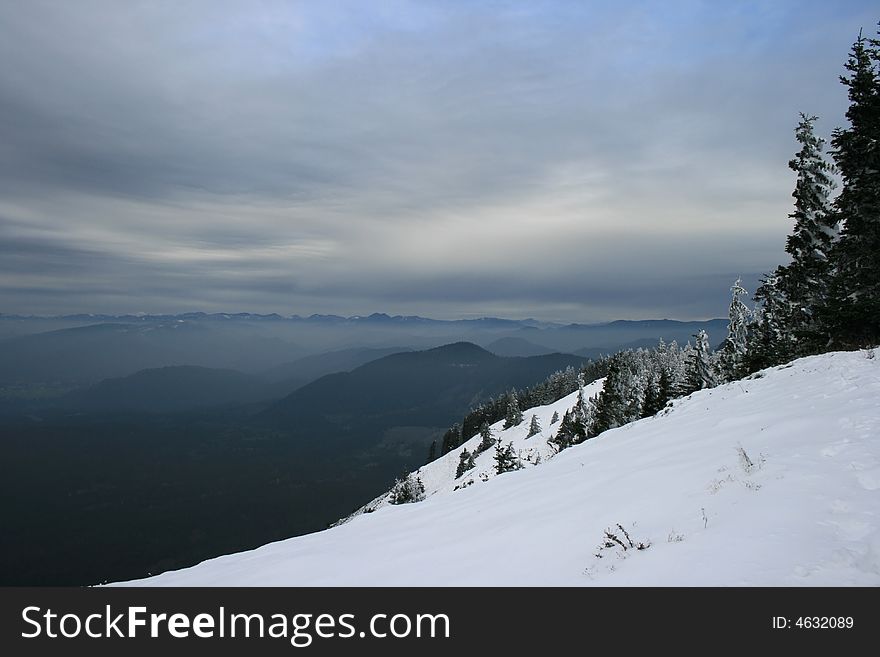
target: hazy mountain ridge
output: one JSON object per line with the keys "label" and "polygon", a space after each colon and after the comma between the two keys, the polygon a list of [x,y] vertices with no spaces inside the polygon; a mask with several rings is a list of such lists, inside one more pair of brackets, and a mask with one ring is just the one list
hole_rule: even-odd
{"label": "hazy mountain ridge", "polygon": [[[669,320],[565,325],[532,320],[482,319],[444,320],[376,314],[365,317],[314,316],[307,318],[237,314],[186,313],[179,315],[135,316],[70,316],[60,319],[0,317],[0,386],[53,384],[90,385],[107,378],[123,377],[144,369],[188,365],[218,369],[233,369],[257,375],[288,362],[336,351],[355,349],[396,350],[423,350],[459,341],[502,347],[503,355],[535,355],[539,353],[612,353],[623,345],[662,339],[685,342],[702,327],[720,341],[726,328],[726,319],[703,322],[680,322]],[[363,363],[353,357],[341,369],[349,369]],[[58,321],[81,322],[74,326],[57,326]],[[538,346],[525,348],[522,340]],[[330,372],[317,368],[318,376]]]}
{"label": "hazy mountain ridge", "polygon": [[525,358],[500,357],[472,343],[460,342],[424,351],[397,353],[368,363],[349,372],[324,377],[297,390],[268,408],[261,415],[262,420],[276,427],[296,426],[305,428],[332,425],[335,439],[340,440],[352,430],[348,423],[353,418],[385,431],[395,425],[446,428],[475,402],[504,392],[509,389],[529,386],[555,371],[582,364],[585,360],[574,355],[555,354]]}

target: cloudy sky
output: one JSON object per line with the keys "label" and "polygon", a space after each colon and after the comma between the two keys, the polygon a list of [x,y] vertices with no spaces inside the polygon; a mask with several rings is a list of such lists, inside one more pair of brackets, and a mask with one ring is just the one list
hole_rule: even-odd
{"label": "cloudy sky", "polygon": [[847,98],[837,78],[860,26],[872,33],[878,17],[873,1],[707,2],[254,1],[156,2],[0,0],[0,313],[231,311],[360,314],[378,311],[439,317],[500,316],[586,321],[620,318],[724,316],[731,281],[741,274],[748,285],[782,260],[794,179],[786,164],[796,149],[793,132],[799,110],[816,113],[823,134],[842,124]]}

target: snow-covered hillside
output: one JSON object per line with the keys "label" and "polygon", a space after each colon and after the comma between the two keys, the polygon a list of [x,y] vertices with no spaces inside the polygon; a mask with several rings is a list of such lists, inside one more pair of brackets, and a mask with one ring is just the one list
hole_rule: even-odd
{"label": "snow-covered hillside", "polygon": [[696,393],[659,415],[610,431],[547,460],[549,448],[541,437],[524,438],[531,414],[537,414],[546,435],[553,410],[563,411],[574,403],[573,396],[548,407],[525,411],[525,424],[497,435],[526,454],[530,448],[542,454],[542,465],[491,477],[491,450],[478,458],[474,484],[454,491],[458,449],[420,471],[430,497],[421,503],[382,507],[326,531],[287,540],[130,584],[161,586],[220,585],[417,585],[880,585],[880,357],[880,349],[811,357],[761,373],[759,377]]}
{"label": "snow-covered hillside", "polygon": [[[575,405],[579,392],[575,392],[552,404],[529,409],[523,413],[524,419],[523,424],[503,430],[504,419],[490,426],[491,434],[504,446],[512,444],[524,469],[542,464],[556,455],[557,449],[547,441],[559,430],[559,419]],[[424,485],[426,498],[438,495],[445,495],[475,484],[485,483],[497,476],[495,466],[495,449],[489,449],[475,456],[475,467],[459,478],[455,477],[462,451],[466,450],[475,454],[482,438],[477,434],[452,451],[424,466],[414,473]],[[390,495],[386,492],[363,507],[340,523],[349,521],[366,511],[373,512],[390,504],[389,499]],[[582,387],[583,398],[588,401],[602,390],[604,379],[600,379]],[[530,423],[533,414],[543,431],[528,438]],[[555,415],[558,421],[552,422]]]}

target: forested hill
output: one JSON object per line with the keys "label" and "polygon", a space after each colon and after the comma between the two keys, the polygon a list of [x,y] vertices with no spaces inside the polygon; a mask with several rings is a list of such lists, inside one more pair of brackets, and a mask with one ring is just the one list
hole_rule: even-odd
{"label": "forested hill", "polygon": [[[531,357],[499,357],[471,343],[460,342],[425,351],[397,353],[372,362],[348,372],[326,376],[294,392],[265,411],[261,418],[264,422],[288,429],[333,425],[338,428],[336,437],[350,432],[359,433],[363,423],[377,423],[385,427],[408,425],[446,427],[476,403],[514,388],[524,388],[559,370],[583,365],[585,358],[567,354],[553,354]],[[354,418],[358,418],[358,426],[350,425]]]}

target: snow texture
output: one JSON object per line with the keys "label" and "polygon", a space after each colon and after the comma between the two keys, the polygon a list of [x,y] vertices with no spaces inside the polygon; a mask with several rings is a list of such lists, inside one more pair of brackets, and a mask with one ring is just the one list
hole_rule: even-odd
{"label": "snow texture", "polygon": [[[479,455],[474,470],[454,480],[460,449],[476,447],[479,435],[419,471],[428,496],[424,502],[395,506],[377,500],[376,509],[330,529],[211,560],[192,567],[127,584],[155,586],[334,586],[338,585],[419,586],[547,585],[578,586],[876,586],[880,583],[880,360],[878,350],[824,354],[765,371],[752,378],[695,393],[654,416],[608,432],[554,456],[548,441],[553,411],[563,412],[575,403],[577,392],[552,405],[527,410],[523,416],[538,415],[543,434],[526,439],[529,420],[504,432],[498,422],[492,433],[506,444],[512,441],[526,468],[495,476],[492,449]],[[596,394],[600,382],[585,388],[586,395]]]}

